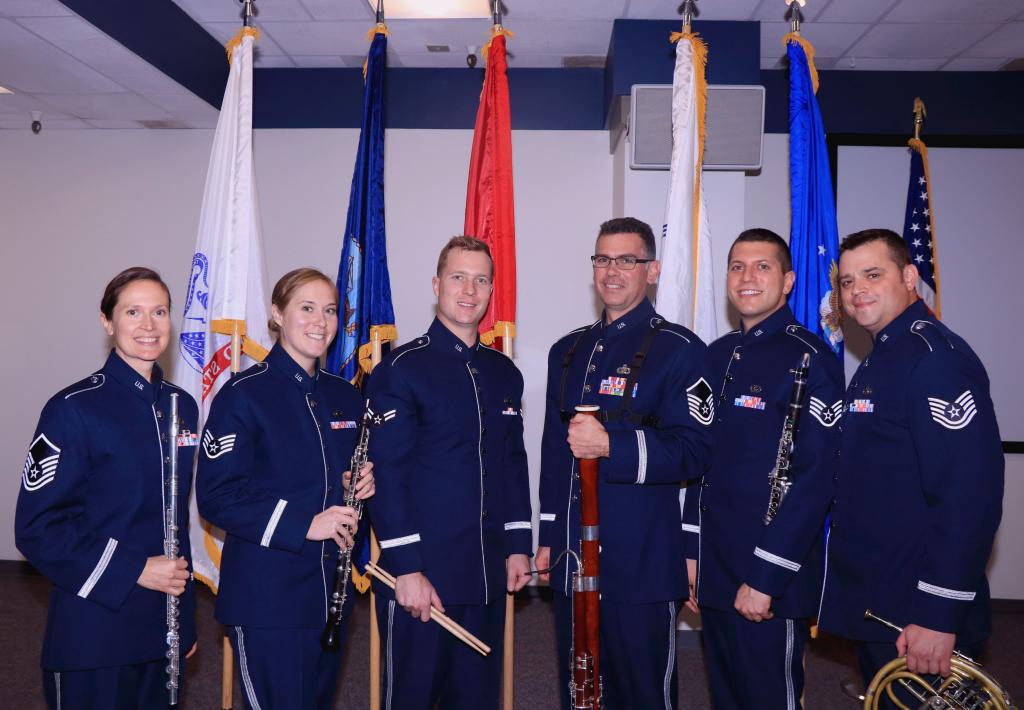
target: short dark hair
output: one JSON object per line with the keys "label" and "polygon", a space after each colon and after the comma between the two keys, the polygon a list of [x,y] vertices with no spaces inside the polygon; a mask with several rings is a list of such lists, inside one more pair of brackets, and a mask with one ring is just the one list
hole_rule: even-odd
{"label": "short dark hair", "polygon": [[[338,290],[335,282],[325,274],[317,269],[310,267],[300,267],[285,274],[276,282],[271,295],[271,304],[282,311],[288,306],[298,289],[308,283],[316,281],[321,281],[328,285],[333,293],[336,303],[339,298]],[[268,330],[275,336],[280,336],[280,327],[271,316],[268,320]]]}
{"label": "short dark hair", "polygon": [[751,228],[740,233],[731,246],[728,254],[727,263],[731,261],[732,251],[737,244],[754,242],[774,244],[778,252],[778,257],[784,273],[792,270],[792,262],[791,253],[788,244],[777,233],[765,228]]}
{"label": "short dark hair", "polygon": [[154,282],[161,286],[167,295],[169,308],[171,304],[171,297],[169,289],[162,279],[158,272],[147,267],[136,266],[125,269],[114,277],[107,285],[101,298],[100,307],[101,312],[107,320],[111,320],[121,292],[132,282],[144,280]]}
{"label": "short dark hair", "polygon": [[442,249],[438,258],[436,275],[440,277],[447,262],[449,253],[455,249],[473,252],[481,252],[485,254],[491,262],[491,266],[492,276],[494,271],[493,260],[489,247],[486,242],[474,237],[466,235],[458,235],[451,238]]}
{"label": "short dark hair", "polygon": [[651,259],[656,258],[657,246],[652,229],[647,223],[632,217],[623,217],[609,220],[601,224],[597,239],[607,235],[622,234],[636,234],[641,237],[645,252],[641,257]]}
{"label": "short dark hair", "polygon": [[871,242],[881,241],[889,248],[890,256],[901,270],[912,263],[909,248],[903,238],[892,230],[881,228],[873,228],[856,232],[849,235],[842,241],[839,250],[840,257],[844,252],[850,251]]}

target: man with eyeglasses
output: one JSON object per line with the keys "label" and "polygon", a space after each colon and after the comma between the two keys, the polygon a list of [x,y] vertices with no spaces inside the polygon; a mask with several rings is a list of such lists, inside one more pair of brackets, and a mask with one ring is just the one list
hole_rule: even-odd
{"label": "man with eyeglasses", "polygon": [[[544,571],[562,549],[580,550],[581,526],[577,459],[599,459],[601,672],[605,708],[676,708],[677,691],[675,647],[675,615],[688,593],[678,488],[682,481],[701,477],[709,466],[714,403],[704,366],[706,346],[694,333],[657,315],[646,295],[647,286],[656,283],[660,270],[653,233],[647,224],[631,217],[602,223],[592,260],[594,285],[604,309],[600,319],[561,338],[550,350],[540,483],[541,527],[536,567]],[[554,597],[563,708],[569,708],[572,608],[570,585],[576,563],[563,557],[543,579],[550,579]],[[574,405],[600,405],[599,418],[574,414]]]}

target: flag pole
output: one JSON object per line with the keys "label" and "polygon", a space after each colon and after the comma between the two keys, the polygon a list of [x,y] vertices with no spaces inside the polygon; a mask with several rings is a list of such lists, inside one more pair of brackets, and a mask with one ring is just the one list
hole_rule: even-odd
{"label": "flag pole", "polygon": [[[505,622],[503,644],[503,710],[513,710],[514,696],[514,645],[515,633],[514,629],[515,593],[508,593],[506,599]],[[510,325],[507,321],[503,324],[502,347],[503,353],[512,360],[513,357],[513,338]]]}
{"label": "flag pole", "polygon": [[[380,651],[381,647],[380,633],[377,623],[377,616],[375,600],[375,593],[371,585],[370,598],[370,679],[370,710],[379,710],[381,701]],[[382,358],[382,344],[379,329],[372,328],[371,371],[379,364]],[[374,531],[371,526],[370,535],[370,558],[372,562],[377,563],[380,556],[381,550]]]}

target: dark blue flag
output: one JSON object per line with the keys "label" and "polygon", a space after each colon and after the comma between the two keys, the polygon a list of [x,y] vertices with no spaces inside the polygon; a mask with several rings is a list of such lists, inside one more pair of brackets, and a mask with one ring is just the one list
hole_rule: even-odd
{"label": "dark blue flag", "polygon": [[931,198],[927,164],[927,153],[924,142],[913,138],[910,142],[911,163],[903,233],[903,237],[910,251],[912,262],[917,268],[920,276],[917,287],[918,293],[935,315],[940,316],[939,305],[938,273],[936,259],[934,224],[931,206]]}
{"label": "dark blue flag", "polygon": [[791,198],[791,225],[790,246],[796,278],[795,286],[789,298],[789,304],[797,320],[828,343],[837,354],[841,356],[843,335],[839,326],[840,306],[837,284],[838,266],[838,233],[830,167],[822,119],[815,95],[817,77],[812,77],[813,65],[808,58],[814,51],[806,41],[790,35],[787,43],[790,83],[789,110]]}
{"label": "dark blue flag", "polygon": [[384,185],[384,87],[387,41],[386,29],[379,25],[370,47],[367,60],[362,124],[351,189],[343,244],[337,279],[338,290],[342,301],[338,336],[328,352],[327,369],[357,384],[370,369],[370,354],[375,333],[382,344],[397,339],[386,253]]}

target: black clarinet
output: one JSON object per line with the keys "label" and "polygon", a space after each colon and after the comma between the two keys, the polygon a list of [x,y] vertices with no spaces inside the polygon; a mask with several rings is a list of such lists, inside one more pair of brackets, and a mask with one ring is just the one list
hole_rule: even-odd
{"label": "black clarinet", "polygon": [[[340,646],[340,629],[343,610],[347,594],[347,589],[351,574],[352,565],[351,561],[355,540],[349,549],[339,550],[335,585],[331,597],[328,615],[321,639],[321,647],[327,651],[337,651]],[[369,435],[372,424],[368,401],[361,425],[359,438],[350,463],[351,478],[349,487],[345,494],[343,504],[354,509],[357,514],[357,520],[362,518],[363,501],[356,499],[356,485],[360,478],[362,469],[368,460],[368,447]]]}
{"label": "black clarinet", "polygon": [[810,359],[810,353],[805,353],[796,369],[792,370],[794,381],[779,443],[775,466],[769,474],[770,493],[768,507],[763,519],[764,525],[769,525],[777,514],[793,482],[792,467],[792,456],[799,427],[804,393],[806,388]]}
{"label": "black clarinet", "polygon": [[[178,415],[178,393],[170,393],[169,430],[169,471],[165,485],[166,489],[164,516],[164,552],[167,559],[176,559],[179,553],[178,530],[179,475],[178,468],[178,439],[180,431],[180,421]],[[172,594],[166,594],[166,638],[168,663],[166,670],[168,677],[166,684],[169,694],[169,706],[177,706],[180,683],[180,598]]]}

